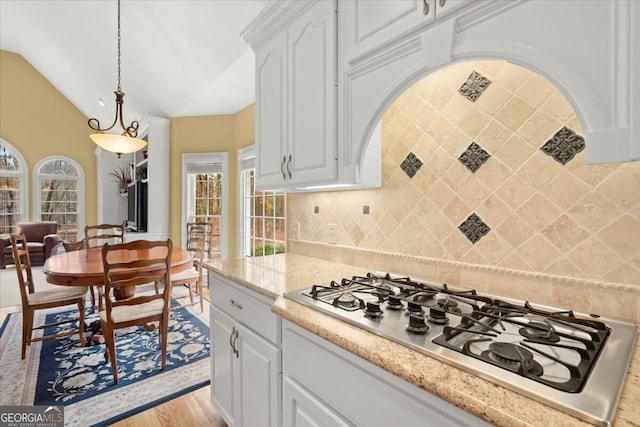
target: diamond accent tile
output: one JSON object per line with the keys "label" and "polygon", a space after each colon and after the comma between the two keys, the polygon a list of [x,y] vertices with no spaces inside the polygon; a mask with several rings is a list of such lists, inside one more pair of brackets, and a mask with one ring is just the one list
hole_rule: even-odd
{"label": "diamond accent tile", "polygon": [[585,147],[585,143],[584,138],[577,134],[569,128],[563,127],[548,141],[540,148],[543,152],[554,158],[555,160],[564,165],[574,158],[576,154],[582,151]]}
{"label": "diamond accent tile", "polygon": [[458,160],[463,164],[474,174],[491,156],[490,154],[475,142],[472,142],[467,148],[460,156]]}
{"label": "diamond accent tile", "polygon": [[405,173],[411,178],[413,178],[417,172],[422,166],[424,163],[412,152],[410,152],[400,166]]}
{"label": "diamond accent tile", "polygon": [[458,91],[464,96],[471,101],[475,102],[486,88],[492,82],[474,70],[469,76],[465,82]]}
{"label": "diamond accent tile", "polygon": [[474,244],[478,241],[492,229],[488,225],[483,222],[481,218],[474,213],[473,213],[462,223],[457,227],[467,238],[470,241]]}

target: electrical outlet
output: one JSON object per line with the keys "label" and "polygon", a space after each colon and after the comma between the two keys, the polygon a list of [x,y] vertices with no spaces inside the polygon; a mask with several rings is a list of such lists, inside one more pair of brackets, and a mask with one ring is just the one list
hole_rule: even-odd
{"label": "electrical outlet", "polygon": [[291,233],[290,238],[292,239],[299,240],[300,238],[300,222],[294,222],[291,224],[291,228],[290,233]]}
{"label": "electrical outlet", "polygon": [[329,225],[328,223],[327,242],[330,244],[337,244],[336,229],[336,224],[334,224],[330,223]]}

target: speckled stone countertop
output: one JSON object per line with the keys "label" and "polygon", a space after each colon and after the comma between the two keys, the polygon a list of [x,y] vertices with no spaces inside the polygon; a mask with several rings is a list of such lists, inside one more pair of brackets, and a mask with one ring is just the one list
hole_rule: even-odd
{"label": "speckled stone countertop", "polygon": [[[311,285],[367,272],[361,267],[293,254],[284,254],[247,260],[241,259],[208,264],[207,268],[224,276],[248,288],[274,299],[273,312],[415,385],[496,426],[512,427],[521,426],[589,426],[593,425],[558,410],[430,357],[299,304],[282,296],[284,292],[310,287]],[[617,427],[640,427],[640,342],[634,354],[613,425]]]}

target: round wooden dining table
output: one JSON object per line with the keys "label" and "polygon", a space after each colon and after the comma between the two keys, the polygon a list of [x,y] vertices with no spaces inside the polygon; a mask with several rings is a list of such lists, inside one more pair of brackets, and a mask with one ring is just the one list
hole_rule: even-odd
{"label": "round wooden dining table", "polygon": [[[49,257],[44,264],[43,270],[47,282],[55,285],[84,286],[101,285],[104,281],[104,273],[102,259],[101,247],[97,247],[67,252]],[[187,270],[193,265],[193,256],[191,252],[178,247],[173,247],[171,261],[171,273],[176,273]],[[135,251],[123,251],[121,259],[116,259],[117,253],[111,252],[109,256],[111,261],[120,262],[126,262],[140,258]],[[157,257],[166,252],[164,248],[152,248],[147,256]]]}

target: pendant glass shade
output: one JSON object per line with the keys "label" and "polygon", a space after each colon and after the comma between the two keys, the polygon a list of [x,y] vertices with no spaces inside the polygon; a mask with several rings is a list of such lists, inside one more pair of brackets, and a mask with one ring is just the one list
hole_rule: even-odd
{"label": "pendant glass shade", "polygon": [[103,149],[114,153],[123,154],[133,153],[141,149],[147,145],[146,141],[136,138],[120,135],[101,133],[90,134],[90,137],[94,143]]}

